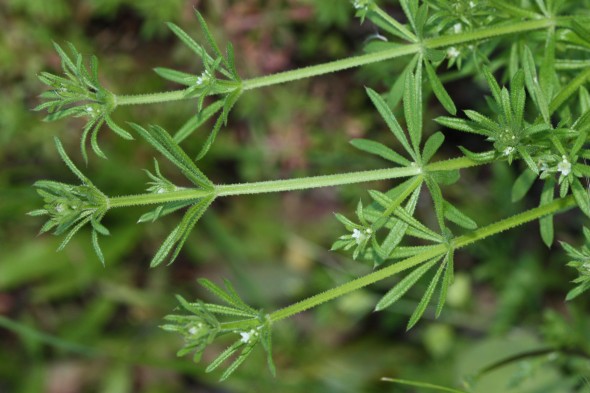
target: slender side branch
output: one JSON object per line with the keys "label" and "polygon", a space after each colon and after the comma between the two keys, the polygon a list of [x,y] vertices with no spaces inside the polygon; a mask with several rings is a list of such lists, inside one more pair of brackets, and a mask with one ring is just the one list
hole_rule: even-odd
{"label": "slender side branch", "polygon": [[[170,202],[178,202],[194,200],[209,196],[214,193],[216,197],[251,194],[291,191],[376,181],[415,176],[419,175],[424,171],[416,165],[407,167],[397,167],[320,176],[236,184],[216,185],[213,191],[194,188],[180,188],[176,191],[157,193],[151,193],[113,197],[109,198],[109,208],[159,204]],[[477,162],[465,157],[451,159],[435,162],[427,165],[424,169],[429,172],[456,170],[484,164],[486,162]]]}
{"label": "slender side branch", "polygon": [[[382,269],[366,275],[284,308],[269,315],[273,322],[290,317],[296,314],[376,282],[382,280],[402,271],[413,267],[433,258],[441,256],[447,252],[448,245],[440,244],[421,254],[406,259]],[[457,249],[517,226],[572,207],[576,205],[574,197],[569,196],[554,201],[548,204],[537,207],[516,215],[494,223],[476,230],[468,234],[458,237],[452,241],[452,247]]]}
{"label": "slender side branch", "polygon": [[[449,35],[427,39],[420,43],[402,45],[392,48],[317,65],[249,79],[242,82],[242,91],[264,87],[322,75],[360,66],[392,59],[421,52],[424,48],[435,49],[487,39],[506,35],[529,32],[546,28],[556,25],[558,21],[554,19],[546,18],[506,25],[496,26],[459,34]],[[186,94],[187,89],[160,93],[136,95],[122,95],[117,97],[116,101],[118,105],[140,104],[150,104],[159,102],[179,100],[189,98]]]}

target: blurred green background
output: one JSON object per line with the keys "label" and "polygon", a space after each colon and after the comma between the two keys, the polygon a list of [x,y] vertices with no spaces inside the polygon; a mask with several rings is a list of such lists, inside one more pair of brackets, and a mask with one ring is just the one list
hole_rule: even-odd
{"label": "blurred green background", "polygon": [[[103,268],[93,253],[88,232],[81,231],[62,252],[54,252],[61,239],[37,235],[42,221],[25,215],[42,203],[30,185],[41,179],[74,182],[55,151],[53,137],[58,135],[77,164],[83,166],[78,145],[82,122],[74,119],[43,123],[43,114],[32,111],[43,88],[36,76],[41,70],[59,72],[59,60],[51,44],[71,42],[83,53],[98,55],[102,83],[116,93],[129,94],[178,88],[159,78],[151,69],[159,65],[196,73],[198,63],[167,29],[164,22],[173,21],[198,38],[194,7],[202,11],[219,41],[234,43],[238,68],[244,78],[315,64],[361,52],[364,41],[377,30],[354,19],[349,4],[341,0],[304,1],[66,0],[3,0],[0,4],[0,320],[0,392],[364,392],[415,392],[419,390],[379,381],[383,377],[412,379],[459,387],[471,380],[474,392],[590,392],[588,360],[565,351],[525,358],[473,379],[479,369],[511,355],[558,347],[590,353],[590,320],[586,298],[566,305],[563,300],[575,273],[564,267],[565,259],[559,247],[544,249],[533,224],[489,240],[457,255],[457,277],[441,319],[434,322],[432,312],[412,331],[405,333],[405,322],[415,307],[425,283],[387,312],[371,313],[375,302],[396,280],[384,282],[276,325],[273,346],[279,377],[270,377],[259,352],[223,385],[188,358],[176,359],[180,338],[159,329],[160,319],[175,307],[175,292],[191,299],[208,296],[196,285],[195,278],[230,279],[246,301],[271,311],[372,270],[328,248],[342,232],[332,212],[351,213],[358,198],[367,198],[365,185],[272,195],[244,196],[217,201],[200,222],[174,265],[149,270],[149,259],[180,217],[175,215],[150,224],[135,224],[143,209],[114,210],[104,220],[113,235],[101,241],[108,265]],[[385,92],[405,63],[398,61],[244,94],[201,168],[217,183],[266,180],[382,167],[386,164],[356,151],[347,143],[353,137],[369,137],[392,143],[364,94],[364,84]],[[147,180],[142,168],[150,168],[154,152],[143,141],[126,142],[104,129],[99,139],[109,161],[92,156],[84,173],[109,196],[142,192]],[[535,196],[516,204],[510,203],[510,187],[518,171],[505,165],[464,173],[461,181],[444,192],[483,224],[535,205]],[[195,101],[117,109],[115,120],[160,125],[173,132],[195,111]],[[573,214],[557,217],[558,238],[579,245],[580,218]],[[459,90],[456,84],[449,89],[461,109],[485,92],[477,88]],[[182,145],[196,154],[205,134],[201,129]],[[168,176],[182,184],[182,177],[160,159]],[[427,120],[442,112],[435,104],[426,111]],[[209,361],[224,348],[220,345],[206,352]],[[448,134],[451,143],[478,144]],[[458,156],[458,150],[450,146],[443,154]],[[376,183],[369,186],[384,190],[392,184]],[[427,200],[421,216],[430,221]],[[437,131],[433,122],[426,121],[427,132]],[[399,13],[394,4],[388,11]]]}

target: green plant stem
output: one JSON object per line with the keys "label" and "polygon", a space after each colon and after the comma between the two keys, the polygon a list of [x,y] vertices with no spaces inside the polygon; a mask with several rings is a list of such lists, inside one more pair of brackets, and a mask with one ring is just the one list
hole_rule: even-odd
{"label": "green plant stem", "polygon": [[173,192],[155,193],[121,196],[109,198],[109,208],[136,206],[143,205],[160,204],[170,202],[178,202],[192,200],[196,200],[211,195],[212,191],[203,190],[201,189],[192,188],[190,189],[181,189]]}
{"label": "green plant stem", "polygon": [[221,185],[216,186],[216,192],[217,196],[225,196],[290,191],[341,185],[406,177],[418,175],[422,171],[417,167],[399,167],[395,168],[390,168],[366,171],[345,173],[330,175],[269,181],[237,184]]}
{"label": "green plant stem", "polygon": [[[320,176],[236,184],[216,185],[213,191],[194,188],[182,188],[175,191],[156,194],[151,193],[113,197],[109,198],[109,208],[127,207],[131,206],[148,205],[195,200],[208,196],[214,193],[216,197],[250,194],[254,194],[291,191],[342,185],[415,176],[419,175],[424,171],[415,165],[407,167],[398,167],[364,171],[352,172]],[[425,166],[424,170],[430,172],[455,170],[483,164],[486,162],[476,162],[466,157],[460,157],[431,163]]]}
{"label": "green plant stem", "polygon": [[[398,262],[392,265],[361,277],[274,312],[269,316],[273,322],[290,317],[296,314],[374,283],[387,278],[395,274],[418,265],[430,259],[443,256],[447,251],[447,244],[439,244],[425,252]],[[455,238],[451,245],[456,249],[460,248],[475,242],[517,226],[560,211],[575,206],[575,201],[572,195],[554,201],[548,204],[537,207],[478,229],[468,234]]]}
{"label": "green plant stem", "polygon": [[[469,32],[426,39],[420,43],[406,44],[383,50],[326,63],[245,80],[241,83],[243,91],[265,87],[317,76],[409,55],[418,53],[426,49],[438,49],[511,34],[524,33],[551,27],[558,23],[556,19],[545,18],[485,28]],[[116,105],[125,105],[148,104],[180,100],[189,98],[186,94],[187,89],[151,94],[129,95],[116,96]]]}

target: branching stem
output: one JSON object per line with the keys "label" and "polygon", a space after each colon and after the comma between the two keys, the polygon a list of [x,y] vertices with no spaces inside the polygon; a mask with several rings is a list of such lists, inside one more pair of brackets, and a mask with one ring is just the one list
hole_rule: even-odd
{"label": "branching stem", "polygon": [[476,162],[466,157],[458,158],[440,161],[429,164],[423,169],[416,166],[389,168],[310,177],[223,185],[216,185],[213,191],[194,188],[183,188],[170,192],[141,194],[113,197],[109,198],[109,208],[159,204],[170,202],[178,202],[194,200],[208,196],[214,193],[216,197],[291,191],[325,187],[409,177],[419,175],[425,170],[430,172],[455,170],[483,164],[485,162]]}
{"label": "branching stem", "polygon": [[[409,258],[326,291],[274,312],[269,316],[273,322],[290,317],[296,314],[369,285],[387,278],[395,274],[418,265],[430,259],[443,256],[447,251],[447,244],[439,244],[425,252]],[[554,214],[577,205],[572,195],[554,201],[548,204],[537,207],[481,228],[462,236],[455,238],[452,244],[455,249],[463,247],[475,242],[517,226],[533,221],[550,214]]]}
{"label": "branching stem", "polygon": [[[558,23],[556,19],[545,18],[485,28],[478,30],[426,39],[419,43],[406,44],[387,49],[326,63],[254,78],[242,81],[242,87],[243,91],[275,85],[331,73],[396,58],[421,52],[424,48],[437,49],[513,34],[524,33],[551,27]],[[149,104],[187,99],[187,89],[151,94],[129,95],[116,96],[117,105]]]}

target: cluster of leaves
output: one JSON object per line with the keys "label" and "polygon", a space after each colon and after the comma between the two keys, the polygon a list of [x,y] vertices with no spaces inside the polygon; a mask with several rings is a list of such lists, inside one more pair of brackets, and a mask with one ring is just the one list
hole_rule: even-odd
{"label": "cluster of leaves", "polygon": [[68,44],[72,54],[71,58],[59,45],[54,43],[55,48],[61,60],[61,64],[65,77],[45,72],[40,73],[39,79],[52,89],[41,94],[40,97],[46,101],[35,107],[36,111],[45,110],[49,113],[45,120],[52,121],[68,117],[87,117],[87,122],[83,129],[80,145],[84,160],[88,161],[86,144],[89,136],[93,151],[102,158],[106,158],[97,141],[98,132],[105,122],[110,129],[123,138],[129,140],[133,139],[131,134],[116,124],[110,115],[116,106],[116,97],[101,85],[98,78],[98,61],[95,56],[91,56],[90,69],[85,65],[83,57],[72,44]]}
{"label": "cluster of leaves", "polygon": [[92,242],[95,252],[104,266],[105,261],[98,240],[98,235],[109,235],[109,231],[100,223],[109,208],[109,200],[74,164],[67,155],[59,139],[54,138],[58,153],[67,166],[78,178],[83,183],[77,186],[48,180],[37,181],[34,185],[45,204],[42,209],[32,211],[28,215],[37,216],[48,215],[49,219],[43,226],[39,232],[43,233],[54,229],[54,235],[65,235],[64,239],[57,250],[63,249],[71,239],[81,228],[90,222],[92,229]]}
{"label": "cluster of leaves", "polygon": [[[332,246],[333,250],[341,249],[348,250],[354,248],[353,257],[373,261],[375,267],[386,261],[410,257],[424,252],[434,246],[430,245],[417,245],[401,246],[402,241],[406,235],[435,244],[448,244],[449,250],[441,263],[421,301],[409,321],[408,330],[418,321],[424,312],[437,286],[441,281],[441,296],[437,310],[437,316],[442,309],[448,286],[452,283],[453,271],[452,247],[449,243],[453,235],[447,224],[447,220],[467,229],[475,229],[477,224],[443,197],[440,185],[454,184],[459,178],[459,171],[452,169],[430,170],[429,163],[444,142],[444,136],[440,131],[431,135],[421,148],[422,132],[422,76],[420,64],[415,73],[410,72],[406,79],[403,103],[409,138],[405,134],[395,116],[383,98],[373,90],[367,89],[368,95],[385,121],[389,129],[411,159],[409,159],[380,143],[364,139],[356,139],[351,142],[354,146],[366,152],[377,155],[389,161],[407,168],[419,168],[418,174],[385,193],[374,190],[368,191],[374,202],[366,206],[359,202],[356,212],[359,223],[354,222],[340,214],[336,214],[337,219],[351,232],[340,237]],[[402,296],[429,270],[439,261],[439,256],[425,263],[416,269],[389,291],[377,305],[376,310],[381,310],[391,305]],[[413,217],[424,183],[431,196],[440,233],[435,232]],[[381,242],[378,237],[380,230],[387,233]]]}
{"label": "cluster of leaves", "polygon": [[149,193],[162,195],[171,192],[175,193],[175,201],[163,203],[153,210],[141,216],[139,222],[153,221],[164,215],[171,213],[185,207],[190,206],[181,221],[170,233],[152,259],[150,266],[155,267],[168,260],[168,264],[172,263],[179,254],[191,231],[215,198],[214,193],[214,185],[202,172],[195,163],[175,141],[166,130],[161,127],[153,125],[146,129],[132,122],[131,127],[158,151],[177,167],[196,188],[188,190],[190,197],[184,200],[180,198],[179,188],[162,176],[156,163],[155,176],[148,172],[148,176],[152,179],[147,190]]}
{"label": "cluster of leaves", "polygon": [[[164,330],[181,334],[185,341],[183,348],[178,351],[177,356],[183,356],[194,352],[193,361],[198,362],[207,346],[220,336],[231,334],[238,334],[239,338],[206,367],[206,372],[214,371],[226,361],[236,354],[235,358],[222,374],[220,380],[225,380],[244,362],[259,343],[267,354],[267,363],[270,371],[274,376],[276,371],[272,357],[272,322],[269,316],[262,311],[253,309],[242,300],[229,282],[225,280],[225,290],[206,279],[200,279],[199,283],[227,305],[200,302],[190,303],[180,296],[176,296],[181,306],[190,315],[182,314],[169,315],[164,318],[168,323],[160,327]],[[237,320],[221,323],[216,315],[238,318]]]}
{"label": "cluster of leaves", "polygon": [[562,241],[561,244],[567,253],[568,257],[572,259],[568,264],[568,266],[575,268],[579,276],[572,281],[578,285],[568,293],[566,299],[569,300],[574,299],[590,288],[590,229],[584,227],[583,232],[585,240],[585,244],[580,248],[576,248]]}
{"label": "cluster of leaves", "polygon": [[242,83],[235,66],[234,51],[231,43],[227,44],[225,56],[221,51],[201,14],[196,12],[201,29],[212,52],[211,54],[201,45],[194,40],[178,26],[172,23],[167,23],[170,29],[202,62],[203,70],[201,74],[197,75],[162,67],[155,68],[155,73],[168,80],[187,86],[185,91],[186,97],[198,97],[197,112],[202,113],[205,97],[212,95],[222,95],[221,99],[210,105],[206,116],[210,117],[221,108],[221,112],[201,150],[198,155],[197,160],[202,158],[210,148],[222,126],[226,124],[229,113],[242,93]]}
{"label": "cluster of leaves", "polygon": [[[488,103],[493,116],[489,117],[472,110],[464,110],[467,119],[446,117],[438,117],[437,122],[452,129],[484,136],[493,144],[494,150],[482,153],[473,153],[463,148],[462,152],[475,161],[488,160],[492,157],[497,160],[505,159],[510,163],[515,159],[520,159],[526,164],[526,168],[514,184],[512,195],[514,202],[525,196],[537,178],[544,180],[544,188],[540,198],[540,204],[550,203],[554,198],[556,185],[560,197],[564,197],[571,191],[579,207],[586,215],[590,216],[590,197],[582,182],[590,173],[590,168],[585,161],[590,154],[584,148],[590,129],[590,113],[582,110],[582,114],[572,121],[570,116],[559,122],[557,126],[553,126],[551,117],[554,113],[539,82],[530,50],[525,47],[523,54],[524,69],[515,73],[511,79],[510,89],[500,87],[488,68],[484,68],[484,73],[493,97]],[[554,233],[552,216],[540,220],[541,236],[549,247],[553,242]],[[525,86],[534,105],[528,107],[534,121],[528,122],[526,118],[525,105],[527,96]],[[554,95],[561,96],[559,89]]]}

